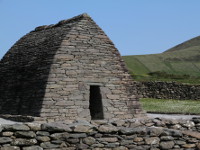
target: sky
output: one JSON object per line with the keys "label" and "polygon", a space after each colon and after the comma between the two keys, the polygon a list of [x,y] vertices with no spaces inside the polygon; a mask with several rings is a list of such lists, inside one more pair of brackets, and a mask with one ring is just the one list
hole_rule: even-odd
{"label": "sky", "polygon": [[161,53],[166,50],[174,46],[192,38],[200,35],[200,0],[0,0],[0,60],[15,42],[38,26],[54,24],[61,20],[68,19],[83,13],[88,13],[93,19],[105,32],[114,43],[122,55],[137,55]]}

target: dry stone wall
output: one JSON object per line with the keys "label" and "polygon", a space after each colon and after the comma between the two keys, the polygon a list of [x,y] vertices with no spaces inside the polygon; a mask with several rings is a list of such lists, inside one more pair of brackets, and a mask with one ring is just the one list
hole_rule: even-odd
{"label": "dry stone wall", "polygon": [[94,121],[90,122],[82,121],[77,121],[71,124],[63,123],[47,123],[45,124],[31,123],[8,125],[0,125],[0,144],[1,150],[70,150],[78,150],[76,149],[84,150],[82,149],[88,150],[90,149],[97,150],[163,150],[173,149],[174,150],[200,150],[200,118],[194,118],[190,121],[182,120],[179,121],[175,120],[166,120],[158,118],[154,119],[144,119],[120,120],[109,122],[101,120],[102,121]]}
{"label": "dry stone wall", "polygon": [[137,92],[140,97],[148,98],[165,99],[172,99],[185,100],[189,99],[194,100],[200,100],[200,85],[194,85],[182,84],[174,82],[135,82],[133,88],[135,92],[135,87],[137,88]]}

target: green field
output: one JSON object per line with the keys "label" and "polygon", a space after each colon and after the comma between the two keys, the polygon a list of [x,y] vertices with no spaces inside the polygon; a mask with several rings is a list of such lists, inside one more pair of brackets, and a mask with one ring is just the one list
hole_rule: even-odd
{"label": "green field", "polygon": [[[123,58],[130,72],[131,72],[135,79],[140,81],[142,80],[146,81],[147,80],[171,81],[175,81],[187,83],[200,83],[200,37],[196,37],[196,38],[190,40],[179,45],[178,45],[171,49],[160,54],[140,55],[127,56],[123,56]],[[162,72],[166,74],[163,78],[163,76],[156,76],[152,77],[149,73],[154,73],[157,72]],[[187,79],[183,78],[187,76]],[[167,79],[166,75],[168,75]]]}
{"label": "green field", "polygon": [[146,112],[161,113],[169,113],[186,114],[200,114],[200,101],[194,100],[178,100],[160,99],[144,98],[140,100],[142,104],[144,110],[148,111]]}

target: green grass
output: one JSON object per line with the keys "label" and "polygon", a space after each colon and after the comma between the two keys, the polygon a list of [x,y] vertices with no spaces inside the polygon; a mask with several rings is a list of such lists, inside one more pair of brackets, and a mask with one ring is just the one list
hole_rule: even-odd
{"label": "green grass", "polygon": [[143,74],[150,72],[162,71],[171,74],[187,74],[193,76],[200,76],[200,47],[193,47],[193,48],[180,51],[167,52],[159,54],[143,55],[127,56],[123,56],[123,58],[129,69],[132,73],[140,75]]}
{"label": "green grass", "polygon": [[[135,80],[138,81],[173,81],[183,83],[196,84],[200,84],[200,46],[194,46],[194,47],[183,49],[185,50],[178,51],[166,52],[159,54],[143,55],[127,56],[123,56],[123,58],[131,74],[133,74]],[[164,72],[167,74],[180,75],[188,75],[191,77],[186,79],[180,78],[166,78],[161,76],[153,77],[147,74],[152,72]]]}
{"label": "green grass", "polygon": [[[183,83],[196,84],[200,84],[200,36],[198,36],[180,44],[162,53],[158,54],[143,55],[127,56],[123,56],[123,58],[129,70],[134,76],[135,80],[142,81],[175,81]],[[160,76],[162,77],[154,77],[147,75],[152,72],[165,72],[166,74],[181,75],[188,75],[191,77],[186,79],[180,78],[167,78]]]}
{"label": "green grass", "polygon": [[135,74],[145,74],[149,72],[151,71],[147,69],[149,68],[146,68],[144,64],[143,64],[136,58],[132,59],[134,58],[128,56],[124,56],[123,58],[126,63],[127,67],[128,67],[129,71]]}
{"label": "green grass", "polygon": [[148,111],[146,112],[163,113],[169,113],[186,114],[200,114],[200,101],[196,100],[181,100],[157,99],[148,98],[144,98],[140,100],[142,104],[144,110]]}

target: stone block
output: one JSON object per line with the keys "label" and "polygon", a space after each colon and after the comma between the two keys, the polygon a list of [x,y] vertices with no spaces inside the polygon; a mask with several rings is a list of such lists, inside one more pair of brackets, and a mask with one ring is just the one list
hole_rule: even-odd
{"label": "stone block", "polygon": [[75,104],[75,103],[76,102],[72,101],[67,100],[69,101],[66,100],[64,101],[59,101],[54,104],[57,106],[71,106]]}
{"label": "stone block", "polygon": [[98,129],[99,132],[104,133],[116,133],[118,130],[115,126],[111,125],[101,125]]}
{"label": "stone block", "polygon": [[16,146],[4,146],[6,147],[1,147],[1,150],[20,150],[20,147]]}
{"label": "stone block", "polygon": [[32,138],[36,137],[36,134],[32,131],[17,131],[16,133],[15,131],[15,136],[18,138]]}
{"label": "stone block", "polygon": [[43,150],[43,148],[39,146],[31,146],[27,147],[23,147],[23,150]]}
{"label": "stone block", "polygon": [[7,144],[12,142],[12,139],[9,137],[0,137],[0,144]]}
{"label": "stone block", "polygon": [[26,125],[22,124],[14,124],[12,125],[5,125],[3,128],[4,131],[27,131],[31,129]]}
{"label": "stone block", "polygon": [[116,100],[120,99],[119,95],[113,95],[107,94],[107,98],[112,100]]}
{"label": "stone block", "polygon": [[154,145],[159,144],[160,140],[158,137],[152,137],[148,138],[145,138],[145,143],[148,145]]}
{"label": "stone block", "polygon": [[100,142],[104,142],[113,143],[118,141],[119,140],[115,137],[104,137],[96,139]]}
{"label": "stone block", "polygon": [[34,145],[38,142],[37,141],[36,139],[27,139],[21,138],[17,138],[13,140],[12,143],[13,146],[29,146]]}
{"label": "stone block", "polygon": [[174,142],[172,141],[167,141],[165,142],[161,142],[160,144],[160,148],[164,150],[172,149],[174,146]]}
{"label": "stone block", "polygon": [[47,124],[42,124],[41,126],[42,130],[48,131],[51,132],[66,132],[64,131],[68,132],[71,132],[72,131],[68,126],[64,124],[54,123],[45,123]]}
{"label": "stone block", "polygon": [[92,137],[87,137],[83,139],[83,143],[87,144],[88,145],[92,145],[96,143],[96,139]]}

